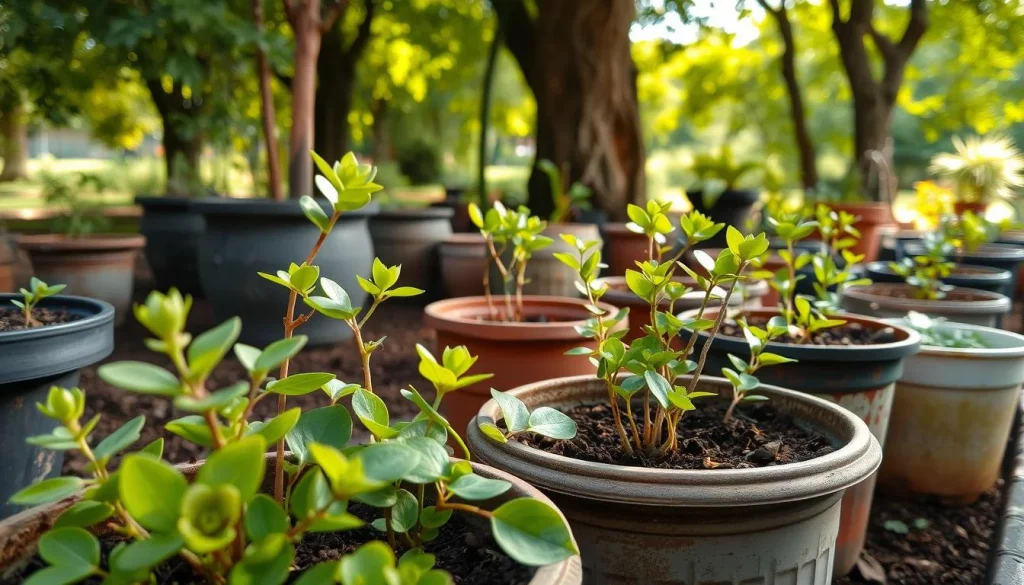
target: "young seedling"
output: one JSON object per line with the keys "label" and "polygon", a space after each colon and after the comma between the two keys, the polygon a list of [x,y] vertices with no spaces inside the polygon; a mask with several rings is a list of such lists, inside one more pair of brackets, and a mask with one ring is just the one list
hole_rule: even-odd
{"label": "young seedling", "polygon": [[812,260],[813,256],[806,252],[797,255],[795,251],[795,243],[811,235],[818,227],[818,223],[813,220],[808,220],[797,214],[791,214],[779,217],[769,217],[768,222],[785,245],[778,253],[784,264],[774,275],[769,272],[753,274],[757,277],[771,277],[770,284],[778,293],[783,304],[782,311],[788,323],[792,323],[793,305],[797,283],[805,277],[796,273]]}
{"label": "young seedling", "polygon": [[[851,248],[857,244],[861,237],[860,232],[854,227],[858,217],[843,211],[835,211],[820,203],[816,208],[818,230],[827,247],[812,257],[815,280],[813,286],[817,297],[816,308],[828,315],[840,312],[840,298],[845,287],[872,284],[870,279],[856,277],[855,266],[864,259],[864,255],[854,253]],[[842,256],[842,268],[837,264],[836,253]]]}
{"label": "young seedling", "polygon": [[[135,448],[146,419],[138,416],[97,443],[92,437],[101,415],[82,421],[86,398],[82,390],[53,388],[39,410],[60,424],[49,434],[30,438],[28,442],[59,450],[77,450],[87,459],[89,477],[60,477],[39,482],[17,493],[11,501],[28,505],[46,504],[76,493],[81,496],[40,540],[40,555],[49,565],[28,578],[28,585],[70,584],[94,577],[111,584],[156,582],[155,571],[175,555],[190,566],[198,582],[215,585],[296,583],[303,585],[370,583],[410,585],[454,585],[451,576],[435,567],[435,557],[422,551],[422,545],[436,537],[455,512],[488,520],[497,543],[512,559],[531,567],[553,563],[579,553],[561,516],[548,505],[530,498],[511,499],[491,510],[477,504],[508,492],[512,484],[475,475],[462,439],[438,410],[445,396],[490,375],[469,373],[476,360],[465,347],[445,348],[440,360],[419,346],[420,372],[435,386],[432,404],[411,385],[400,393],[420,411],[411,421],[391,421],[385,402],[373,391],[370,358],[385,340],[364,341],[363,327],[371,314],[389,298],[419,294],[419,289],[399,286],[400,268],[374,261],[372,274],[359,283],[373,298],[365,313],[338,284],[320,275],[312,260],[340,213],[368,204],[374,168],[360,165],[350,155],[332,168],[316,159],[325,175],[317,182],[334,209],[331,216],[304,199],[305,214],[322,232],[306,261],[265,277],[290,291],[284,338],[261,349],[237,343],[242,324],[236,317],[194,338],[184,328],[193,301],[175,290],[151,293],[134,314],[151,335],[145,346],[169,359],[172,370],[145,362],[116,362],[103,365],[97,373],[108,383],[128,391],[167,398],[188,415],[168,423],[165,429],[210,451],[192,481],[162,459],[163,440]],[[362,384],[344,383],[330,373],[307,372],[288,375],[288,366],[308,340],[294,330],[316,315],[341,321],[352,328],[364,367]],[[318,564],[293,576],[297,546],[308,534],[359,529],[365,522],[347,510],[355,501],[378,510],[372,523],[386,542],[369,542],[338,559]],[[300,408],[283,410],[268,420],[253,420],[254,407],[269,396],[285,397],[322,392],[330,398],[330,405],[303,412]],[[213,372],[232,350],[247,373],[246,379],[212,390]],[[89,527],[101,527],[123,538],[101,564],[99,541]],[[369,444],[351,445],[353,419],[342,400],[350,397],[353,413],[373,438]],[[269,446],[287,443],[291,458],[266,460]],[[276,474],[274,496],[259,493],[266,473]],[[461,447],[464,460],[451,459],[446,444],[450,437]],[[294,315],[299,296],[312,312]]]}
{"label": "young seedling", "polygon": [[963,349],[981,349],[990,347],[977,332],[953,327],[942,327],[946,320],[942,318],[932,318],[924,314],[912,311],[903,319],[905,324],[920,334],[923,346]]}
{"label": "young seedling", "polygon": [[550,407],[540,407],[531,412],[525,404],[515,396],[492,389],[491,394],[500,407],[505,430],[500,428],[491,421],[482,421],[478,423],[480,430],[490,438],[500,443],[505,443],[515,435],[523,433],[532,433],[555,439],[571,439],[576,435],[577,429],[575,422],[565,414]]}
{"label": "young seedling", "polygon": [[954,287],[945,284],[941,281],[952,273],[955,264],[947,259],[954,250],[954,245],[945,230],[940,231],[926,233],[922,239],[925,253],[911,258],[904,257],[900,262],[891,262],[889,266],[897,274],[904,278],[905,282],[913,288],[915,298],[927,300],[936,300],[944,298],[946,293]]}
{"label": "young seedling", "polygon": [[733,386],[733,397],[722,422],[729,422],[736,406],[742,402],[763,401],[769,400],[766,396],[748,393],[759,388],[761,382],[754,376],[762,367],[795,362],[795,360],[773,353],[764,351],[769,343],[787,333],[787,326],[784,318],[778,316],[771,318],[764,329],[749,325],[741,320],[740,325],[750,350],[750,360],[746,361],[732,354],[727,355],[735,369],[725,367],[721,369],[723,374]]}
{"label": "young seedling", "polygon": [[22,309],[24,317],[25,328],[31,328],[37,326],[39,323],[33,316],[32,312],[38,303],[45,298],[57,295],[67,287],[63,284],[49,285],[35,277],[31,277],[29,289],[21,288],[20,292],[22,296],[22,301],[12,300],[12,304]]}
{"label": "young seedling", "polygon": [[553,206],[553,210],[549,217],[550,223],[564,223],[570,220],[575,212],[582,210],[589,210],[591,206],[590,200],[593,194],[590,188],[579,182],[574,182],[571,186],[567,185],[569,174],[567,164],[562,170],[550,160],[542,160],[537,163],[538,169],[545,173],[549,180]]}

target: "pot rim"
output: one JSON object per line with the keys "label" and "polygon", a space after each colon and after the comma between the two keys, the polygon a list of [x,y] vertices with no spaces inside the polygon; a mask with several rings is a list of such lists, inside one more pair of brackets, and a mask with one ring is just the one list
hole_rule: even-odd
{"label": "pot rim", "polygon": [[626,227],[628,223],[624,222],[606,222],[601,227],[603,233],[610,234],[620,237],[626,236],[638,239],[647,239],[646,234],[634,232]]}
{"label": "pot rim", "polygon": [[[1024,335],[1014,332],[991,327],[948,321],[937,324],[938,328],[945,330],[965,330],[983,334],[983,337],[999,337],[1015,342],[1016,346],[1008,347],[982,348],[950,348],[926,345],[922,343],[920,352],[916,355],[931,357],[947,357],[955,359],[965,358],[982,360],[987,359],[1001,359],[1019,357],[1024,357]],[[884,321],[898,325],[903,323],[902,319],[887,319]]]}
{"label": "pot rim", "polygon": [[[113,320],[114,308],[110,303],[102,300],[85,297],[69,295],[55,295],[41,300],[37,307],[43,307],[80,308],[84,310],[90,310],[92,314],[84,318],[69,322],[28,329],[0,332],[0,344],[15,341],[22,341],[59,336],[65,333],[98,325]],[[10,302],[13,298],[20,300],[22,295],[15,293],[0,293],[0,307],[18,309]]]}
{"label": "pot rim", "polygon": [[876,202],[872,201],[856,202],[846,202],[839,201],[826,203],[831,209],[844,211],[860,215],[860,219],[855,223],[882,224],[895,224],[892,214],[891,204],[887,202]]}
{"label": "pot rim", "polygon": [[[963,280],[975,279],[979,280],[1004,281],[1010,281],[1012,278],[1012,273],[1005,269],[988,266],[964,263],[956,263],[957,267],[968,268],[981,271],[971,274],[959,274],[952,273],[948,278],[953,278]],[[865,265],[866,271],[890,275],[895,275],[887,261],[874,261]]]}
{"label": "pot rim", "polygon": [[[536,313],[544,306],[563,311],[578,311],[581,318],[576,320],[545,322],[512,322],[479,320],[451,314],[461,310],[486,315],[487,307],[487,296],[459,297],[432,302],[424,308],[425,325],[432,329],[454,333],[468,337],[507,341],[566,340],[583,339],[574,327],[584,324],[591,314],[584,308],[588,301],[578,298],[535,295],[523,295],[524,311]],[[599,301],[598,306],[608,312],[615,313],[620,309]],[[628,328],[628,319],[624,319],[616,330]],[[494,296],[494,303],[499,307],[502,301],[500,296]]]}
{"label": "pot rim", "polygon": [[195,198],[184,195],[175,195],[167,194],[165,195],[136,195],[133,200],[135,204],[147,209],[168,208],[172,208],[175,210],[188,209]]}
{"label": "pot rim", "polygon": [[382,206],[379,212],[373,215],[373,220],[412,221],[431,219],[451,219],[454,215],[455,210],[451,207],[386,207]]}
{"label": "pot rim", "polygon": [[[263,217],[267,216],[286,217],[305,217],[298,199],[286,199],[282,201],[278,201],[267,198],[248,198],[211,197],[193,201],[191,207],[198,212],[206,216],[221,217]],[[342,212],[339,218],[338,222],[368,218],[378,213],[378,205],[372,202],[360,210]],[[329,201],[321,197],[313,198],[327,214],[333,211]]]}
{"label": "pot rim", "polygon": [[864,302],[874,303],[885,306],[902,306],[912,310],[918,310],[913,307],[920,307],[921,312],[972,314],[973,315],[1004,314],[1010,312],[1013,302],[1006,296],[999,293],[978,289],[962,287],[955,287],[951,290],[970,293],[984,298],[982,300],[968,301],[947,300],[943,299],[934,300],[907,298],[898,298],[876,292],[871,289],[878,286],[909,288],[910,285],[899,283],[876,283],[869,285],[849,287],[843,291],[842,295]]}
{"label": "pot rim", "polygon": [[463,246],[486,247],[486,242],[481,234],[474,232],[468,233],[453,233],[447,236],[440,244],[442,246]]}
{"label": "pot rim", "polygon": [[[776,466],[744,469],[688,470],[637,467],[591,462],[553,454],[512,441],[501,445],[485,437],[476,424],[476,419],[487,418],[500,421],[500,408],[493,398],[481,407],[468,429],[470,444],[481,453],[485,461],[498,461],[515,475],[543,489],[561,491],[550,478],[557,476],[570,476],[585,480],[574,485],[575,496],[620,503],[678,507],[729,507],[763,505],[809,499],[834,493],[854,485],[870,475],[880,466],[882,454],[880,445],[860,418],[834,403],[806,394],[769,385],[760,385],[757,392],[781,399],[784,406],[797,412],[804,408],[810,417],[830,420],[834,425],[827,434],[847,442],[829,454],[806,461]],[[507,393],[522,399],[531,393],[551,388],[572,388],[583,385],[577,392],[580,396],[562,402],[604,403],[608,398],[602,381],[591,374],[543,381],[518,387]],[[731,391],[731,385],[723,378],[701,375],[701,385],[714,384],[720,393]]]}
{"label": "pot rim", "polygon": [[[972,252],[964,250],[964,252],[955,256],[962,259],[981,259],[1015,261],[1024,261],[1024,249],[1018,245],[1007,243],[990,242],[982,245],[979,249]],[[924,251],[923,247],[918,241],[907,242],[904,246],[904,255],[909,256],[921,255]]]}
{"label": "pot rim", "polygon": [[146,243],[146,237],[140,234],[89,234],[74,238],[62,234],[49,233],[45,234],[17,234],[14,241],[18,247],[31,252],[46,252],[91,251],[99,252],[132,250],[143,248]]}

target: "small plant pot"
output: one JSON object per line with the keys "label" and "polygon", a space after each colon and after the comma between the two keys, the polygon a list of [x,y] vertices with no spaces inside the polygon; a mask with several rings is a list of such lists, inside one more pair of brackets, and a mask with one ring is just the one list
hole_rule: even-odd
{"label": "small plant pot", "polygon": [[[598,284],[608,284],[608,290],[602,298],[603,301],[616,307],[629,309],[630,328],[623,340],[629,342],[645,335],[644,328],[651,325],[650,318],[650,305],[631,291],[622,275],[598,278]],[[759,308],[763,297],[770,291],[767,281],[755,280],[741,286],[743,290],[737,290],[730,299],[729,307],[737,307],[741,305],[750,308]],[[698,289],[675,302],[672,307],[676,314],[686,311],[699,308],[704,297],[704,293]],[[685,276],[678,276],[673,279],[690,287],[696,287],[695,280]],[[669,302],[662,302],[659,309],[663,311],[669,310]],[[711,300],[708,306],[719,306],[722,302],[718,299]]]}
{"label": "small plant pot", "polygon": [[440,298],[436,286],[440,273],[438,246],[453,234],[451,222],[453,208],[425,208],[421,209],[399,209],[383,210],[371,218],[369,224],[375,254],[388,266],[402,265],[401,286],[411,286],[426,290],[426,294],[416,297],[410,297],[410,301],[422,301],[428,298]]}
{"label": "small plant pot", "polygon": [[[972,288],[1007,295],[1009,290],[1013,275],[1008,271],[991,267],[962,264],[956,264],[949,276],[942,279],[943,283],[962,288]],[[903,283],[906,279],[893,271],[889,262],[879,262],[868,263],[865,267],[868,276],[874,283]]]}
{"label": "small plant pot", "polygon": [[606,245],[602,259],[608,266],[604,273],[608,276],[623,276],[627,269],[636,269],[636,262],[646,261],[649,255],[649,240],[645,234],[633,232],[626,228],[626,224],[609,222],[602,225],[602,236]]}
{"label": "small plant pot", "polygon": [[844,211],[860,218],[854,225],[861,232],[861,238],[851,249],[854,253],[865,255],[864,262],[872,262],[878,260],[881,242],[882,228],[896,224],[892,214],[890,204],[873,202],[846,203],[842,202],[831,202],[827,205],[836,212]]}
{"label": "small plant pot", "polygon": [[881,489],[901,495],[922,494],[937,496],[953,504],[970,504],[994,485],[998,478],[1024,380],[1024,336],[996,329],[955,323],[943,323],[936,326],[942,329],[975,332],[989,348],[946,348],[923,346],[920,353],[905,360],[903,374],[896,386],[889,433],[884,450],[885,456],[878,476]]}
{"label": "small plant pot", "polygon": [[[709,216],[716,222],[721,222],[744,231],[754,205],[760,200],[760,190],[750,190],[730,190],[722,192],[710,208],[704,205],[703,191],[687,191],[686,195],[694,210]],[[701,247],[721,248],[726,246],[725,231],[724,228],[719,234],[701,244]]]}
{"label": "small plant pot", "polygon": [[[551,296],[574,297],[577,293],[574,283],[577,279],[576,271],[564,264],[553,255],[559,252],[573,254],[579,254],[576,250],[561,239],[559,234],[571,234],[584,241],[601,240],[600,230],[596,224],[578,223],[557,223],[548,225],[542,234],[553,239],[553,244],[534,254],[527,265],[526,274],[527,283],[523,289],[524,294]],[[491,269],[492,292],[501,292],[501,278],[496,268]],[[510,252],[506,260],[506,265],[511,257]]]}
{"label": "small plant pot", "polygon": [[[582,299],[536,296],[525,296],[524,301],[525,322],[492,321],[485,297],[463,297],[432,303],[425,308],[425,325],[435,330],[437,349],[465,345],[480,358],[474,371],[493,373],[493,378],[460,390],[447,397],[442,404],[442,409],[456,430],[464,430],[477,411],[490,397],[490,388],[505,390],[533,382],[559,377],[595,373],[595,368],[588,360],[567,358],[562,354],[576,346],[594,347],[594,342],[581,336],[575,329],[591,317]],[[503,298],[499,296],[493,298],[495,305],[501,307]],[[604,310],[615,311],[615,307],[602,303]],[[628,328],[627,319],[619,327]],[[532,321],[544,317],[548,322]]]}
{"label": "small plant pot", "polygon": [[[950,260],[965,264],[990,267],[1009,271],[1013,276],[1010,286],[1010,290],[1016,290],[1018,281],[1017,276],[1024,258],[1024,248],[1008,244],[989,243],[981,246],[973,252],[964,251],[953,255]],[[904,247],[905,255],[913,257],[924,253],[924,249],[919,242],[909,242]]]}
{"label": "small plant pot", "polygon": [[991,327],[996,326],[1001,318],[1010,312],[1012,303],[1009,298],[1001,294],[977,289],[955,288],[947,292],[945,298],[938,300],[914,299],[914,288],[907,284],[893,283],[879,283],[865,286],[850,287],[844,290],[841,301],[842,308],[851,313],[881,318],[900,318],[914,311],[934,317],[941,317],[953,322],[971,324]]}
{"label": "small plant pot", "polygon": [[199,282],[198,261],[198,249],[200,237],[205,229],[205,218],[192,208],[192,201],[186,198],[166,196],[137,196],[134,201],[144,209],[139,231],[146,237],[145,257],[152,271],[157,289],[164,292],[173,287],[186,294],[199,296],[203,293]]}
{"label": "small plant pot", "polygon": [[440,244],[440,259],[442,279],[447,297],[466,297],[478,295],[483,292],[483,276],[489,265],[490,258],[485,239],[478,233],[458,233],[450,236]]}
{"label": "small plant pot", "polygon": [[[80,317],[75,321],[26,329],[0,332],[0,443],[4,447],[0,455],[0,519],[14,513],[20,508],[8,503],[9,498],[22,488],[60,474],[64,453],[26,444],[26,437],[51,433],[57,424],[35,408],[37,402],[45,402],[50,386],[73,387],[78,383],[79,369],[97,363],[113,351],[114,308],[104,301],[72,296],[54,296],[42,300],[37,307],[55,310],[64,310]],[[22,298],[14,294],[0,294],[0,307],[10,310],[18,310],[10,301]]]}
{"label": "small plant pot", "polygon": [[[772,342],[767,345],[767,351],[799,361],[770,367],[759,371],[758,378],[764,383],[783,387],[835,402],[863,420],[879,443],[884,445],[892,403],[894,384],[901,376],[904,359],[918,352],[921,337],[913,330],[861,315],[843,315],[844,320],[858,323],[871,330],[892,329],[895,341],[862,346],[806,345]],[[842,504],[842,516],[835,558],[835,574],[842,577],[853,568],[865,542],[876,477],[872,475],[846,491]],[[719,335],[712,341],[705,371],[718,372],[723,367],[732,367],[727,355],[749,356],[749,349],[745,339]],[[781,313],[776,309],[744,310],[747,319],[769,319]],[[696,348],[703,348],[707,340],[707,332],[700,332]],[[715,319],[719,309],[705,310],[705,318]],[[696,311],[689,311],[683,316],[693,316]]]}
{"label": "small plant pot", "polygon": [[[0,581],[4,581],[30,561],[37,551],[39,539],[49,530],[62,512],[80,499],[75,495],[53,503],[24,510],[0,523]],[[517,497],[532,497],[553,506],[552,502],[540,491],[525,482],[502,471],[476,462],[472,462],[473,472],[483,478],[505,480],[513,485],[505,494],[478,505],[491,509]],[[551,565],[538,568],[528,585],[582,585],[581,559],[577,556]],[[266,494],[273,493],[274,454],[268,454],[266,460],[267,469],[262,490]],[[191,483],[203,465],[199,463],[176,466]],[[483,530],[489,530],[488,526],[474,517],[469,520]],[[98,536],[102,534],[94,529]]]}
{"label": "small plant pot", "polygon": [[142,235],[98,235],[73,238],[55,234],[23,235],[16,236],[17,246],[27,254],[32,265],[32,275],[50,284],[65,284],[69,293],[105,301],[114,307],[115,326],[122,325],[131,311],[135,263],[138,253],[147,242]]}
{"label": "small plant pot", "polygon": [[[243,342],[261,347],[283,337],[282,319],[289,295],[286,289],[259,276],[258,272],[274,273],[278,270],[287,270],[289,264],[307,256],[321,232],[303,215],[297,200],[280,201],[210,198],[192,204],[206,219],[207,229],[200,239],[199,254],[200,280],[219,322],[238,315],[245,324],[240,338]],[[369,274],[374,256],[368,225],[369,211],[344,212],[323,245],[314,263],[320,268],[320,275],[336,281],[350,294],[353,304],[358,306],[366,298],[355,276]],[[350,329],[341,321],[315,316],[301,328],[311,345],[332,344],[352,337]],[[330,212],[327,201],[320,200],[325,212]]]}
{"label": "small plant pot", "polygon": [[[501,445],[485,437],[473,423],[468,434],[470,449],[481,460],[520,477],[548,494],[566,516],[580,546],[587,583],[602,584],[659,585],[669,583],[705,584],[782,583],[830,584],[843,490],[871,476],[880,463],[881,449],[863,422],[848,412],[823,400],[780,388],[761,386],[757,391],[769,397],[776,408],[792,415],[799,425],[812,428],[830,438],[837,449],[828,455],[799,463],[758,468],[729,470],[680,470],[632,467],[582,461],[532,448],[513,440]],[[532,409],[543,406],[565,409],[576,405],[606,403],[608,396],[604,382],[590,375],[533,383],[510,392]],[[702,377],[699,389],[731,397],[731,386],[722,378]],[[492,399],[479,410],[479,418],[501,419],[500,409]]]}
{"label": "small plant pot", "polygon": [[[1024,249],[1024,231],[1018,230],[1010,230],[999,233],[995,243],[1000,244],[1012,245],[1018,248]],[[1024,295],[1024,279],[1020,279],[1020,274],[1024,269],[1024,265],[1018,267],[1015,280],[1016,286],[1013,292],[1016,299]]]}

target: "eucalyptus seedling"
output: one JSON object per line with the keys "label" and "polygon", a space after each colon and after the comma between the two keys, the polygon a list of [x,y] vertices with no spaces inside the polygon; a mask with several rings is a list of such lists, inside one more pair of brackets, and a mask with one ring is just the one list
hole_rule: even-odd
{"label": "eucalyptus seedling", "polygon": [[951,327],[944,327],[946,320],[942,318],[933,318],[921,313],[911,311],[903,319],[904,324],[918,332],[921,336],[922,346],[962,349],[984,349],[990,347],[976,331]]}
{"label": "eucalyptus seedling", "polygon": [[66,285],[60,284],[50,285],[33,276],[30,280],[29,290],[21,287],[20,292],[22,296],[22,300],[11,300],[12,304],[22,309],[26,328],[36,327],[39,324],[33,316],[32,312],[38,303],[45,298],[57,295],[66,288]]}
{"label": "eucalyptus seedling", "polygon": [[785,265],[775,273],[766,272],[753,274],[757,277],[766,277],[771,278],[770,285],[777,291],[782,302],[782,311],[788,322],[792,322],[793,306],[793,300],[796,295],[797,283],[805,277],[797,272],[811,262],[813,257],[810,253],[804,252],[796,254],[795,243],[806,238],[816,231],[818,227],[817,221],[806,219],[797,213],[778,217],[769,217],[768,222],[779,238],[783,240],[785,248],[777,252]]}
{"label": "eucalyptus seedling", "polygon": [[898,262],[890,262],[890,268],[897,274],[904,278],[905,282],[913,288],[915,298],[927,300],[936,300],[944,298],[946,293],[954,287],[941,281],[950,275],[955,265],[948,257],[956,250],[947,230],[942,230],[938,232],[930,232],[924,235],[922,242],[924,249],[924,253],[911,258],[905,257]]}
{"label": "eucalyptus seedling", "polygon": [[743,321],[739,322],[750,351],[749,362],[732,354],[727,355],[734,368],[723,367],[722,372],[733,388],[733,398],[724,416],[723,422],[729,422],[736,406],[743,402],[766,401],[768,397],[750,393],[759,387],[761,382],[754,376],[762,367],[795,362],[794,360],[765,350],[769,342],[787,333],[787,326],[784,318],[777,316],[769,320],[765,328],[752,326]]}

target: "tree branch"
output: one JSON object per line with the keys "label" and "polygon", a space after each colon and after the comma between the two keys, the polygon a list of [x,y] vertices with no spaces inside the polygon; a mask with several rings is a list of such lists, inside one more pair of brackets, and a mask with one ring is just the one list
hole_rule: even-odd
{"label": "tree branch", "polygon": [[874,43],[886,60],[893,58],[894,54],[895,46],[892,40],[877,30],[873,23],[869,23],[868,31]]}
{"label": "tree branch", "polygon": [[295,2],[298,0],[283,0],[283,5],[286,17],[290,24],[294,27],[296,22],[297,12]]}
{"label": "tree branch", "polygon": [[926,0],[911,0],[910,8],[910,19],[903,35],[899,42],[900,51],[908,58],[927,30],[928,24],[928,16]]}
{"label": "tree branch", "polygon": [[538,63],[541,61],[536,57],[536,27],[525,5],[523,0],[490,0],[498,19],[498,23],[502,30],[505,45],[517,60],[528,84],[536,96],[541,87]]}
{"label": "tree branch", "polygon": [[362,21],[359,25],[356,36],[350,46],[344,50],[344,54],[348,57],[352,57],[357,58],[365,48],[371,37],[372,21],[375,14],[375,0],[366,0],[366,13]]}
{"label": "tree branch", "polygon": [[326,33],[334,25],[340,14],[342,9],[348,4],[348,0],[336,0],[335,4],[329,8],[327,12],[321,17],[320,28],[321,34]]}
{"label": "tree branch", "polygon": [[778,9],[774,9],[768,4],[766,0],[757,0],[757,2],[765,11],[769,13],[777,16],[781,10],[783,10],[785,6],[784,1],[786,0],[783,0],[782,6]]}

